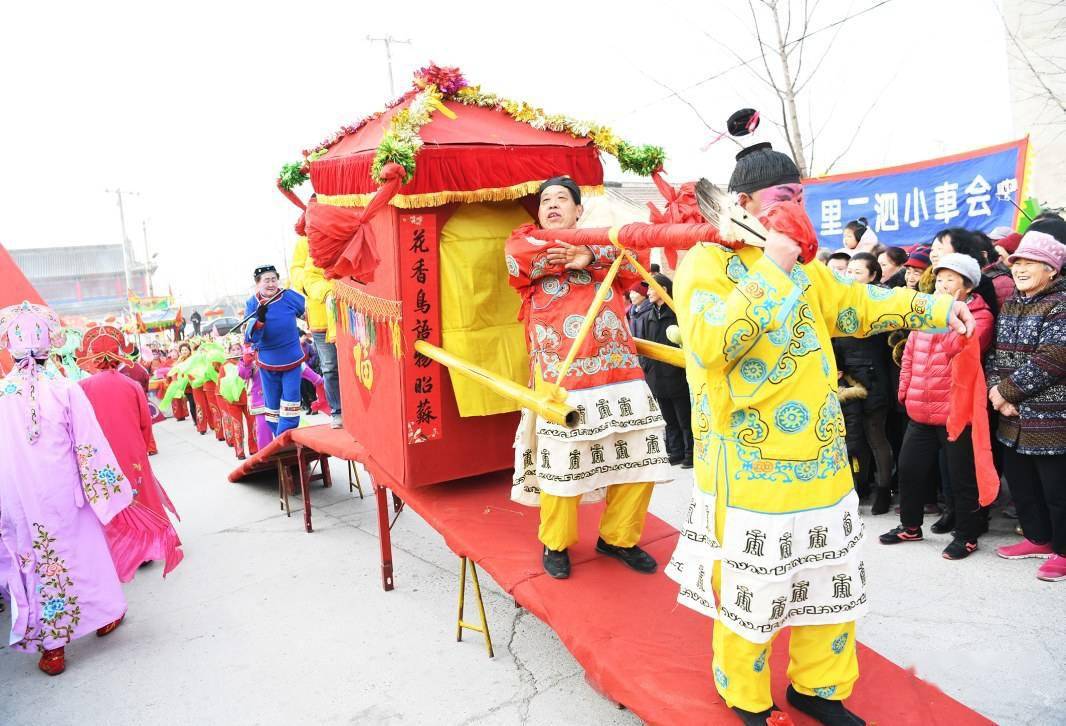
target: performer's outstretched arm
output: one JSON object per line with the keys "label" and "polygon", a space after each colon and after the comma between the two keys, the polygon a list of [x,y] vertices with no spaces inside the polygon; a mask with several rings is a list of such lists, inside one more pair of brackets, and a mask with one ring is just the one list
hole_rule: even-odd
{"label": "performer's outstretched arm", "polygon": [[899,329],[922,330],[928,332],[946,332],[949,328],[949,319],[955,300],[949,296],[920,293],[904,288],[890,289],[843,280],[835,275],[821,263],[815,262],[803,267],[815,289],[831,334],[835,337],[862,337]]}

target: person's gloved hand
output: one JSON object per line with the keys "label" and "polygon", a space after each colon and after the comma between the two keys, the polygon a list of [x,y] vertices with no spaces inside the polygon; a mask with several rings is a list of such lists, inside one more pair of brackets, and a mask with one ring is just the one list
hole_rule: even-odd
{"label": "person's gloved hand", "polygon": [[256,317],[259,323],[265,323],[267,315],[268,310],[268,306],[265,304],[260,304],[256,311]]}

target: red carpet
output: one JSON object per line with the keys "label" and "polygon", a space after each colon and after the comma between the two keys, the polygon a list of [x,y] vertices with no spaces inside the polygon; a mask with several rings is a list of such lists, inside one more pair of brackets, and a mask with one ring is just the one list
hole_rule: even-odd
{"label": "red carpet", "polygon": [[276,470],[276,460],[278,456],[295,456],[296,447],[292,440],[292,435],[295,430],[285,432],[256,453],[245,460],[233,471],[228,476],[229,481],[235,483],[254,473],[272,470]]}
{"label": "red carpet", "polygon": [[[736,719],[716,694],[711,678],[711,621],[676,603],[677,586],[663,574],[641,575],[593,551],[602,505],[583,506],[581,512],[582,541],[571,550],[572,579],[557,582],[543,573],[537,539],[538,511],[509,501],[510,472],[500,472],[449,484],[394,491],[444,537],[448,547],[458,555],[470,557],[523,606],[551,627],[584,668],[593,686],[650,724],[732,724]],[[993,723],[859,643],[861,677],[847,705],[873,725],[961,726]],[[370,464],[371,475],[377,475],[373,461],[365,462],[366,452],[343,433],[316,426],[292,432],[302,445]],[[667,562],[677,539],[676,529],[650,514],[641,544],[663,565]],[[797,725],[814,723],[788,708],[784,695],[788,657],[787,632],[776,640],[771,658],[775,701],[791,713]],[[230,475],[231,482],[241,478],[240,470],[255,470],[254,459],[272,454],[269,448]]]}

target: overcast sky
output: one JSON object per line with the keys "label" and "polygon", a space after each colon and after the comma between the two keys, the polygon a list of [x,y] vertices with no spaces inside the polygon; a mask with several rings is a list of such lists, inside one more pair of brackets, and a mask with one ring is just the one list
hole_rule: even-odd
{"label": "overcast sky", "polygon": [[[624,139],[665,146],[672,180],[728,177],[736,147],[726,139],[702,151],[714,134],[658,81],[678,90],[716,128],[735,109],[751,104],[776,120],[778,103],[745,67],[729,69],[757,53],[746,1],[622,3],[368,2],[113,2],[5,3],[0,18],[0,239],[11,248],[120,241],[114,188],[131,190],[126,223],[138,256],[142,255],[142,220],[158,262],[157,290],[171,285],[180,299],[190,302],[247,290],[252,268],[266,262],[283,265],[296,213],[272,185],[280,166],[340,126],[381,108],[389,94],[384,47],[365,38],[389,34],[412,43],[393,47],[397,92],[409,85],[412,70],[430,61],[461,67],[468,80],[510,98],[525,100],[550,111],[610,124]],[[895,0],[809,39],[807,69],[828,52],[801,100],[801,112],[818,135],[813,166],[818,173],[848,145],[865,115],[852,147],[831,171],[843,172],[908,162],[1010,140],[1025,133],[1011,124],[1004,36],[995,0]],[[875,0],[823,0],[810,31],[875,5]],[[765,120],[759,135],[785,149],[783,137]]]}

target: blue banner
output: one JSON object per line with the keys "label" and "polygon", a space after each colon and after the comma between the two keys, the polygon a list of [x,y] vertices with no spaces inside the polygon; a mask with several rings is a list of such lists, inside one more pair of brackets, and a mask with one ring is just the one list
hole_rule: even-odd
{"label": "blue banner", "polygon": [[821,247],[842,248],[843,227],[850,221],[865,217],[883,245],[905,247],[920,243],[929,243],[937,232],[948,227],[960,227],[987,232],[998,226],[1015,227],[1017,209],[1011,201],[1021,205],[1027,139],[958,155],[904,166],[804,180],[805,206],[818,234]]}

